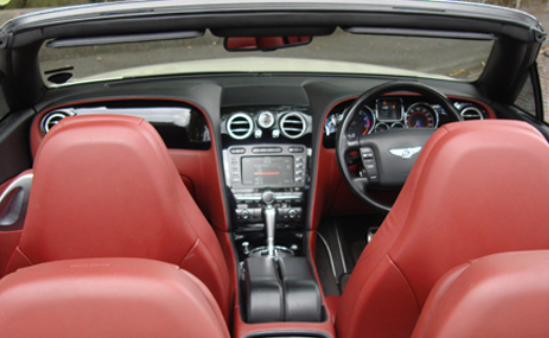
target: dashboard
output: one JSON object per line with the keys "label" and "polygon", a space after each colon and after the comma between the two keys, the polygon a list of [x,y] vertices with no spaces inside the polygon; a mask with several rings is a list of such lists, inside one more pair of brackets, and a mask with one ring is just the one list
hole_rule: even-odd
{"label": "dashboard", "polygon": [[[86,114],[129,114],[139,116],[150,122],[158,131],[169,149],[180,175],[210,222],[217,229],[234,231],[236,247],[250,241],[250,233],[262,232],[264,199],[267,192],[277,210],[277,227],[293,231],[286,246],[297,246],[298,253],[303,244],[304,230],[317,228],[322,215],[343,215],[370,212],[345,186],[338,170],[334,149],[337,126],[344,113],[362,92],[388,81],[374,78],[291,76],[272,76],[212,77],[206,80],[183,78],[128,81],[108,85],[90,84],[80,86],[77,91],[70,87],[49,92],[35,109],[38,113],[32,124],[30,137],[32,154],[36,154],[37,149],[47,130],[67,116]],[[448,121],[443,109],[421,96],[403,92],[386,95],[370,102],[361,109],[348,133],[356,135],[382,133],[385,129],[415,127],[439,127]],[[438,89],[449,97],[465,119],[496,118],[495,114],[471,84],[433,80],[421,80],[426,84]]]}

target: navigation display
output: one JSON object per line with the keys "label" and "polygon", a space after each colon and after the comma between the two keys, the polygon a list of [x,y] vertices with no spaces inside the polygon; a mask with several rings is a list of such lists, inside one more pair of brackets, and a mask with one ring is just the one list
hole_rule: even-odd
{"label": "navigation display", "polygon": [[280,186],[294,183],[293,156],[274,156],[258,157],[254,156],[252,157],[242,157],[242,181],[243,185],[256,186],[268,185],[271,186]]}
{"label": "navigation display", "polygon": [[381,99],[377,101],[376,108],[377,117],[378,121],[396,121],[401,120],[402,116],[402,104],[400,100],[390,99],[385,100]]}

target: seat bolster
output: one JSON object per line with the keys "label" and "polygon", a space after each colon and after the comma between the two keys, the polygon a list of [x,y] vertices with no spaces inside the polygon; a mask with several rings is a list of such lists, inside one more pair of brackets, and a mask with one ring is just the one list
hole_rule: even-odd
{"label": "seat bolster", "polygon": [[357,274],[352,274],[345,290],[346,299],[355,299],[351,306],[342,306],[343,297],[340,301],[337,312],[336,329],[339,337],[349,338],[370,337],[382,338],[407,337],[411,335],[419,314],[419,309],[417,301],[407,281],[387,254],[376,267],[368,278],[363,278]]}
{"label": "seat bolster", "polygon": [[333,295],[325,298],[325,304],[328,310],[329,315],[333,323],[335,324],[338,304],[339,304],[340,296],[338,296]]}
{"label": "seat bolster", "polygon": [[220,266],[211,253],[207,245],[205,245],[199,238],[195,245],[179,265],[183,269],[189,271],[203,282],[207,286],[214,296],[217,301],[226,321],[229,321],[232,304],[232,295],[230,295],[231,288],[229,287],[230,279],[220,272],[227,268],[224,266]]}

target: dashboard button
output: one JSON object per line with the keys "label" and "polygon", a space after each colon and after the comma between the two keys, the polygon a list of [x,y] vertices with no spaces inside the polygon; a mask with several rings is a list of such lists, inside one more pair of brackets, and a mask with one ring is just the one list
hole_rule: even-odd
{"label": "dashboard button", "polygon": [[262,217],[262,209],[260,208],[256,208],[252,209],[252,218],[258,220],[260,220]]}
{"label": "dashboard button", "polygon": [[288,148],[288,150],[290,153],[303,153],[304,151],[304,147],[292,147]]}
{"label": "dashboard button", "polygon": [[230,151],[231,154],[244,154],[246,151],[246,149],[244,148],[237,147],[239,148],[231,148]]}

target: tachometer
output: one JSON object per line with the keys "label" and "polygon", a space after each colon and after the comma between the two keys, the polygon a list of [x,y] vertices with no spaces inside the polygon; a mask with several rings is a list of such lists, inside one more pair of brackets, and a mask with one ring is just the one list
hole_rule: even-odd
{"label": "tachometer", "polygon": [[438,116],[434,110],[428,104],[424,103],[416,103],[409,107],[406,113],[406,123],[408,128],[436,128],[438,121]]}
{"label": "tachometer", "polygon": [[365,135],[371,133],[375,124],[375,120],[373,111],[367,106],[364,106],[353,118],[350,124],[348,129],[347,134],[350,139],[354,139],[362,135]]}

